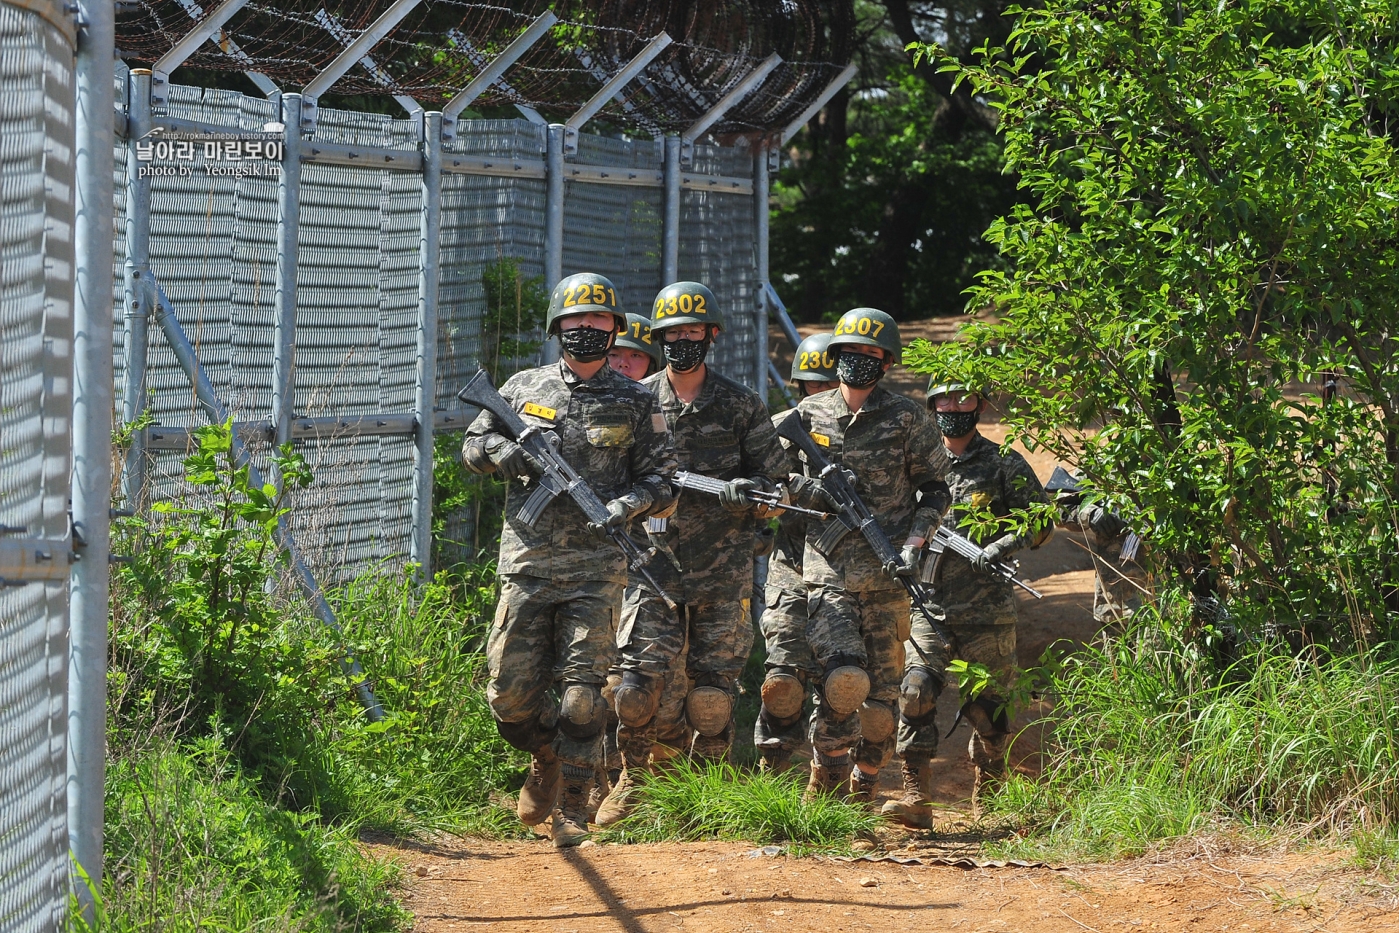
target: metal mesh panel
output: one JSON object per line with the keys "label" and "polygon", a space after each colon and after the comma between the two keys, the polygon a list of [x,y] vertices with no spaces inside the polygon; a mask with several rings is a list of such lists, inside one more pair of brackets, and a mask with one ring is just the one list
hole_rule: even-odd
{"label": "metal mesh panel", "polygon": [[[67,37],[39,14],[0,3],[0,175],[5,189],[0,218],[0,523],[5,533],[60,543],[67,535],[72,346],[74,133],[73,47]],[[67,896],[66,767],[67,583],[61,582],[0,586],[0,927],[8,931],[59,930],[63,925]]]}
{"label": "metal mesh panel", "polygon": [[[440,260],[437,404],[443,408],[458,405],[454,394],[480,366],[481,322],[487,308],[481,274],[486,266],[502,258],[517,260],[523,276],[542,276],[546,184],[540,180],[449,174],[443,176]],[[471,121],[445,156],[459,155],[538,160],[543,157],[543,128],[521,120],[503,121]]]}

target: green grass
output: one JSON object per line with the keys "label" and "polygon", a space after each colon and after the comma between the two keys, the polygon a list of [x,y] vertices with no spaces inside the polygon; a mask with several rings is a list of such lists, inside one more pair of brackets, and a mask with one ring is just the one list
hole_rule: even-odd
{"label": "green grass", "polygon": [[1054,677],[1053,756],[1040,781],[1013,777],[995,794],[990,809],[1029,832],[1021,841],[996,845],[997,854],[1065,859],[1100,859],[1140,853],[1152,845],[1217,826],[1345,839],[1392,838],[1399,820],[1399,739],[1396,735],[1399,666],[1389,645],[1349,656],[1329,656],[1317,648],[1296,657],[1280,645],[1261,646],[1228,669],[1214,671],[1193,645],[1173,639],[1159,628],[1132,632],[1108,646],[1088,646],[1071,657]]}
{"label": "green grass", "polygon": [[635,811],[605,837],[622,842],[689,841],[705,839],[743,840],[759,845],[785,843],[797,854],[810,851],[846,851],[854,837],[872,831],[881,820],[866,808],[825,796],[806,804],[801,798],[804,782],[795,771],[777,775],[740,771],[726,764],[692,764],[683,759],[673,759],[674,765],[644,779]]}
{"label": "green grass", "polygon": [[179,746],[167,741],[153,742],[136,754],[116,757],[109,766],[106,823],[106,879],[102,929],[113,931],[166,930],[392,931],[404,928],[410,918],[397,904],[392,893],[400,874],[396,865],[366,856],[359,848],[353,825],[327,826],[312,813],[295,813],[269,803],[257,785],[230,759],[220,740],[214,738]]}

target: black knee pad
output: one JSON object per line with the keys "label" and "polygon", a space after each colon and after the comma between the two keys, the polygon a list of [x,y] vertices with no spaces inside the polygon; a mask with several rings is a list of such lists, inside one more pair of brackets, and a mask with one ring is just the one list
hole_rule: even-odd
{"label": "black knee pad", "polygon": [[977,733],[988,738],[1009,735],[1010,727],[1008,712],[1005,707],[1005,701],[997,695],[984,693],[965,704],[961,710],[962,715],[970,722]]}
{"label": "black knee pad", "polygon": [[496,721],[497,731],[504,740],[513,747],[525,752],[534,753],[548,746],[552,743],[556,730],[542,728],[537,720],[526,720],[526,721],[511,723]]}
{"label": "black knee pad", "polygon": [[560,703],[558,729],[568,736],[580,740],[593,738],[601,732],[605,723],[605,715],[601,692],[595,685],[569,684],[564,687]]}
{"label": "black knee pad", "polygon": [[639,728],[646,725],[656,713],[659,701],[659,691],[653,677],[638,671],[628,671],[623,673],[621,681],[615,688],[613,692],[614,707],[620,722],[630,728]]}
{"label": "black knee pad", "polygon": [[900,719],[911,727],[917,728],[933,724],[935,717],[938,697],[944,686],[944,680],[926,667],[918,666],[907,671],[900,686]]}

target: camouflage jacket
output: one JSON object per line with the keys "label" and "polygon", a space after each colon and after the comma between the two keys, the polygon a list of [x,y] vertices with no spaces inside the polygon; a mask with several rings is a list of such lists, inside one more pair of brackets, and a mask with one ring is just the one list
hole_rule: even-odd
{"label": "camouflage jacket", "polygon": [[[806,516],[792,512],[785,512],[778,518],[775,545],[769,561],[766,585],[768,590],[779,589],[800,593],[804,592],[805,586],[802,576],[803,570],[803,553],[806,535]],[[774,428],[791,414],[789,409],[773,416],[771,420]],[[790,465],[784,472],[789,473],[798,467]]]}
{"label": "camouflage jacket", "polygon": [[[673,446],[655,398],[648,390],[604,365],[593,377],[584,381],[561,361],[514,374],[499,391],[526,423],[550,428],[559,440],[559,452],[604,502],[630,495],[639,515],[670,505],[675,495],[670,483],[676,468]],[[498,572],[517,573],[563,581],[595,581],[626,582],[626,561],[617,544],[589,533],[585,514],[566,492],[547,505],[532,529],[516,517],[535,485],[511,481],[507,491]],[[507,437],[495,416],[484,410],[467,429],[466,448],[476,444],[493,451]]]}
{"label": "camouflage jacket", "polygon": [[[754,392],[709,368],[700,394],[688,405],[675,394],[664,369],[641,382],[654,393],[673,438],[679,469],[725,480],[750,477],[770,486],[785,477],[788,464],[763,401]],[[675,513],[670,519],[666,540],[683,570],[683,579],[666,560],[653,560],[648,568],[677,601],[694,604],[751,597],[757,519],[751,511],[738,514],[727,511],[713,495],[682,489]]]}
{"label": "camouflage jacket", "polygon": [[[953,506],[947,521],[959,520],[970,512],[987,510],[999,517],[1008,516],[1013,510],[1028,508],[1032,502],[1047,502],[1048,498],[1040,482],[1022,455],[1012,450],[1004,451],[996,444],[978,433],[961,456],[948,453],[947,481],[953,496]],[[1010,592],[1012,585],[1002,577],[976,571],[966,559],[947,551],[933,561],[931,581],[937,589],[939,602],[958,603],[974,601],[981,596],[1000,599]],[[1019,549],[1037,542],[1022,534],[1014,539],[1012,549]],[[993,535],[984,540],[962,528],[962,533],[983,546],[998,536]],[[1048,532],[1038,536],[1042,541]]]}
{"label": "camouflage jacket", "polygon": [[[948,458],[936,425],[921,404],[877,386],[857,413],[851,412],[838,388],[819,393],[800,401],[797,410],[804,425],[831,461],[854,472],[856,490],[896,549],[900,548],[912,529],[919,487],[943,479]],[[899,590],[901,584],[884,573],[866,539],[857,531],[850,532],[825,556],[814,546],[827,523],[815,520],[808,522],[802,574],[806,583],[838,586],[851,591]],[[792,476],[793,492],[801,505],[814,502],[803,492],[819,481],[804,457],[797,452],[804,475]]]}

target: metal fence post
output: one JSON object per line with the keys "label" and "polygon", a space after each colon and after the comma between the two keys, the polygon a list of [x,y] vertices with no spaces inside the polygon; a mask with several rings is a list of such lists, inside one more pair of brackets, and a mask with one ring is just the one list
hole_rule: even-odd
{"label": "metal fence post", "polygon": [[[149,251],[151,179],[142,175],[142,169],[151,163],[137,159],[137,146],[152,129],[151,104],[152,71],[146,69],[133,69],[129,74],[128,95],[126,250],[124,293],[125,350],[124,355],[125,374],[121,415],[125,425],[136,423],[146,409],[146,385],[149,345],[148,324],[151,305]],[[140,507],[145,485],[146,457],[144,431],[132,435],[123,470],[122,491],[127,507]]]}
{"label": "metal fence post", "polygon": [[441,200],[442,140],[443,113],[429,112],[424,115],[423,162],[419,263],[419,295],[415,399],[415,441],[410,560],[418,564],[419,579],[431,579],[431,555],[433,501],[434,413],[436,397],[436,370]]}
{"label": "metal fence post", "polygon": [[[564,180],[564,151],[566,128],[564,124],[551,124],[547,127],[545,235],[544,263],[545,287],[550,292],[563,276]],[[545,363],[559,360],[559,348],[556,341],[547,339],[541,352]]]}
{"label": "metal fence post", "polygon": [[768,333],[767,284],[769,277],[769,181],[767,148],[759,148],[755,153],[753,163],[753,185],[757,289],[754,326],[755,350],[754,385],[760,396],[766,400],[769,362]]}
{"label": "metal fence post", "polygon": [[664,190],[662,278],[659,288],[679,280],[678,266],[681,195],[681,138],[677,135],[667,135],[664,141]]}
{"label": "metal fence post", "polygon": [[[103,871],[107,631],[109,604],[109,528],[111,489],[111,444],[114,385],[113,360],[113,113],[114,7],[110,0],[81,0],[86,28],[79,31],[76,61],[76,189],[72,512],[76,533],[83,542],[71,576],[67,746],[68,762],[67,814],[69,847],[75,864],[74,892],[88,924],[95,922],[93,893],[100,894]],[[77,869],[92,879],[93,891],[81,882]]]}
{"label": "metal fence post", "polygon": [[274,442],[279,445],[289,441],[295,401],[295,332],[297,312],[297,281],[301,171],[302,167],[301,136],[302,94],[288,93],[282,96],[282,118],[285,142],[278,186],[278,216],[277,220],[272,418],[274,426]]}

